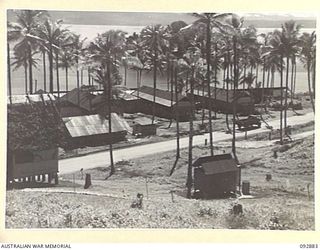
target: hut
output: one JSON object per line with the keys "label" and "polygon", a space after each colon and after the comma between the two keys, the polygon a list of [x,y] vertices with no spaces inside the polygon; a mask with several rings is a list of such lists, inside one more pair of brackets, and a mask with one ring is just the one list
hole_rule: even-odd
{"label": "hut", "polygon": [[[135,91],[131,90],[124,86],[118,85],[117,85],[112,88],[113,93],[111,103],[111,112],[114,112],[119,114],[128,113],[135,113],[139,112],[138,107],[139,109],[139,98],[131,94]],[[92,108],[95,113],[103,113],[106,109],[107,105],[107,100],[105,96],[103,95],[103,91],[97,91],[93,93],[97,94],[96,95],[92,101]]]}
{"label": "hut", "polygon": [[63,139],[63,134],[60,128],[61,120],[54,102],[54,97],[50,94],[39,94],[35,95],[20,95],[11,97],[11,104],[8,104],[7,145],[7,185],[8,187],[18,182],[27,183],[34,183],[39,180],[44,181],[48,178],[49,183],[54,177],[56,185],[58,181],[58,147]]}
{"label": "hut", "polygon": [[209,109],[219,112],[223,113],[227,113],[229,114],[233,113],[233,107],[236,113],[240,113],[246,115],[252,114],[254,110],[254,101],[252,95],[247,91],[241,90],[237,90],[235,95],[233,90],[227,90],[222,88],[218,88],[210,87],[211,98],[208,97],[208,87],[200,87],[195,89],[194,93],[195,101],[199,103],[202,108]]}
{"label": "hut", "polygon": [[[264,88],[254,88],[246,89],[246,91],[250,92],[252,95],[254,99],[254,103],[256,104],[261,102],[262,98],[262,95],[266,97],[271,97],[277,99],[281,97],[281,91],[284,97],[285,95],[285,91],[286,87],[266,87]],[[290,95],[289,91],[288,94]]]}
{"label": "hut", "polygon": [[152,120],[148,118],[144,117],[138,117],[133,120],[133,126],[132,124],[133,131],[133,135],[139,135],[143,136],[156,135],[156,128],[157,130],[156,124],[152,124]]}
{"label": "hut", "polygon": [[125,140],[125,137],[129,129],[131,129],[125,120],[119,117],[116,113],[111,113],[111,120],[112,124],[111,129],[111,135],[109,132],[109,128],[108,119],[101,116],[97,114],[85,116],[65,117],[64,116],[63,121],[67,130],[69,139],[68,140],[72,148],[79,148],[87,146],[97,146],[106,145],[112,143],[116,143]]}
{"label": "hut", "polygon": [[62,117],[79,116],[92,114],[93,110],[92,105],[92,101],[95,97],[95,95],[91,94],[89,90],[83,89],[74,88],[74,89],[68,92],[59,99],[59,106],[61,118]]}
{"label": "hut", "polygon": [[[165,90],[157,89],[155,91],[155,114],[156,116],[169,119],[176,118],[176,110],[180,121],[188,121],[191,114],[191,105],[187,97],[183,95],[179,94],[176,101],[175,94]],[[147,86],[142,86],[142,87],[133,92],[132,94],[140,99],[139,107],[139,111],[146,114],[152,114],[153,110],[154,88]]]}
{"label": "hut", "polygon": [[208,156],[199,158],[193,163],[194,171],[194,185],[195,193],[201,197],[206,199],[213,198],[225,197],[235,192],[239,182],[240,174],[240,169],[237,165],[236,161],[232,155],[233,154],[222,154],[220,155]]}

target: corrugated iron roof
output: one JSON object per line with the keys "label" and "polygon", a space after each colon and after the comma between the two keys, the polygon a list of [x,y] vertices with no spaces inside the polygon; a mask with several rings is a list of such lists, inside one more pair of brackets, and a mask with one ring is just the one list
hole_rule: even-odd
{"label": "corrugated iron roof", "polygon": [[[172,95],[170,91],[163,90],[159,89],[156,89],[155,94],[156,95],[155,102],[161,105],[163,105],[169,107],[176,104],[176,101],[175,94]],[[139,93],[138,95],[138,90],[135,91],[131,94],[145,100],[153,102],[154,92],[154,88],[147,86],[143,86],[139,89]],[[182,99],[186,98],[186,96],[179,94],[178,95],[178,101],[182,100]],[[171,102],[171,96],[172,98],[172,105]]]}
{"label": "corrugated iron roof", "polygon": [[[43,96],[44,101],[50,101],[50,97],[52,101],[56,99],[55,96],[49,93],[45,93],[43,94],[38,94],[20,95],[12,95],[11,98],[12,104],[28,104],[29,102],[28,98],[29,98],[31,102],[42,102],[42,100],[41,96]],[[10,104],[10,98],[8,95],[7,99],[7,103]]]}
{"label": "corrugated iron roof", "polygon": [[152,120],[146,117],[139,117],[134,119],[134,123],[141,125],[150,125],[152,124]]}
{"label": "corrugated iron roof", "polygon": [[222,173],[236,171],[238,170],[236,161],[235,160],[232,156],[231,154],[224,154],[220,155],[202,157],[198,158],[193,164],[194,167],[199,167],[201,166],[203,170],[205,175],[209,175]]}
{"label": "corrugated iron roof", "polygon": [[[62,96],[60,100],[62,101],[66,101],[78,106],[88,111],[90,111],[90,100],[92,101],[94,97],[94,95],[90,94],[89,91],[84,90],[80,90],[76,88],[75,88],[63,96]],[[78,99],[78,94],[79,96],[79,102]]]}
{"label": "corrugated iron roof", "polygon": [[[227,93],[228,95],[228,100],[229,102],[233,102],[234,101],[234,91],[232,90],[228,90],[220,88],[216,88],[216,94],[217,100],[227,102]],[[194,95],[203,96],[208,97],[208,88],[206,87],[197,87],[199,88],[195,88]],[[236,97],[235,99],[237,99],[241,97],[251,97],[250,93],[246,91],[242,90],[236,90]],[[215,89],[214,87],[210,87],[211,97],[213,100],[215,97]]]}
{"label": "corrugated iron roof", "polygon": [[[98,115],[89,115],[87,116],[82,116],[68,117],[62,118],[65,124],[67,129],[72,137],[90,136],[91,135],[105,134],[109,133],[108,119],[104,119]],[[112,132],[117,132],[126,131],[129,126],[126,122],[115,113],[111,113],[112,121],[112,127],[111,128]]]}

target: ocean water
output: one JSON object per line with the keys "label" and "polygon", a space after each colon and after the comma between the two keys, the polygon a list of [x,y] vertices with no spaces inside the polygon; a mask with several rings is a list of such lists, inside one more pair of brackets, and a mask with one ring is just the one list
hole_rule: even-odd
{"label": "ocean water", "polygon": [[[138,33],[142,30],[143,26],[121,26],[99,25],[70,25],[66,24],[65,27],[76,33],[80,34],[84,38],[86,37],[85,43],[89,43],[98,34],[113,29],[119,29],[125,31],[130,35],[134,32]],[[12,82],[12,94],[21,94],[25,93],[24,73],[24,69],[21,68],[11,72]],[[307,76],[306,70],[304,69],[302,64],[298,62],[297,69],[297,73],[296,92],[304,92],[308,91]],[[38,67],[33,69],[34,90],[44,89],[43,85],[44,81],[43,68],[41,56],[39,56]],[[128,69],[127,74],[127,86],[132,88],[137,87],[137,80],[136,71]],[[141,85],[153,86],[153,76],[152,72],[145,72],[142,73],[142,81]],[[69,69],[68,79],[69,85],[69,90],[76,87],[76,73],[75,69]],[[158,74],[157,81],[157,85],[159,88],[166,89],[167,85],[166,75]],[[60,90],[66,90],[65,82],[66,84],[65,70],[61,68],[59,71]],[[82,84],[88,84],[88,73],[86,69],[83,69]],[[258,29],[258,33],[264,33],[275,30],[273,28],[262,28]],[[275,74],[275,86],[279,86],[279,74]],[[310,33],[315,29],[302,29],[301,32],[308,32]],[[262,72],[259,72],[258,81],[262,81]],[[54,70],[54,84],[56,90],[56,73]],[[47,90],[48,88],[49,76],[47,68]],[[222,77],[222,72],[219,73],[218,80],[221,81]],[[124,69],[121,67],[121,72],[124,80]],[[47,67],[48,65],[48,59],[47,61]],[[36,80],[37,84],[34,84]]]}

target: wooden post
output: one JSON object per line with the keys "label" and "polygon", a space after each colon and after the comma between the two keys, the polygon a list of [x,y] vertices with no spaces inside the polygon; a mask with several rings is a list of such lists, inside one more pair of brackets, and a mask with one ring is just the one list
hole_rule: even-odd
{"label": "wooden post", "polygon": [[42,176],[41,181],[41,182],[45,182],[46,180],[46,175],[44,174],[40,175]]}
{"label": "wooden post", "polygon": [[73,174],[73,182],[74,194],[76,192],[75,181],[75,174]]}
{"label": "wooden post", "polygon": [[59,183],[58,174],[56,173],[55,172],[54,177],[55,185],[58,185]]}
{"label": "wooden post", "polygon": [[91,180],[91,175],[90,174],[86,174],[85,182],[84,189],[87,189],[92,185]]}
{"label": "wooden post", "polygon": [[48,175],[48,183],[51,184],[52,180],[52,174],[50,172]]}
{"label": "wooden post", "polygon": [[148,178],[146,176],[146,190],[147,200],[148,198]]}

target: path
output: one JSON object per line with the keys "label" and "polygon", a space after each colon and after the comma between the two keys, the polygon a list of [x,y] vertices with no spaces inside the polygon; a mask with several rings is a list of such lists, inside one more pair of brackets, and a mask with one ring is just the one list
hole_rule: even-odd
{"label": "path", "polygon": [[[104,166],[110,164],[109,157],[109,151],[102,152],[94,153],[88,155],[66,159],[59,160],[59,173],[64,174],[79,171],[82,167],[84,170]],[[114,150],[114,161],[128,160],[164,152],[171,151],[176,149],[176,139],[154,143]],[[295,125],[304,124],[314,120],[314,113],[308,113],[304,115],[288,117],[287,123],[292,126]],[[214,143],[232,139],[232,135],[218,131],[214,133]],[[204,145],[205,139],[209,140],[209,133],[206,134],[194,136],[193,141],[193,145]],[[248,136],[270,131],[264,127],[263,127],[261,128],[246,132]],[[180,149],[188,147],[188,136],[180,139]],[[268,123],[275,129],[279,129],[279,120],[273,120]],[[239,139],[244,138],[244,133],[240,132],[236,132],[236,138]]]}

